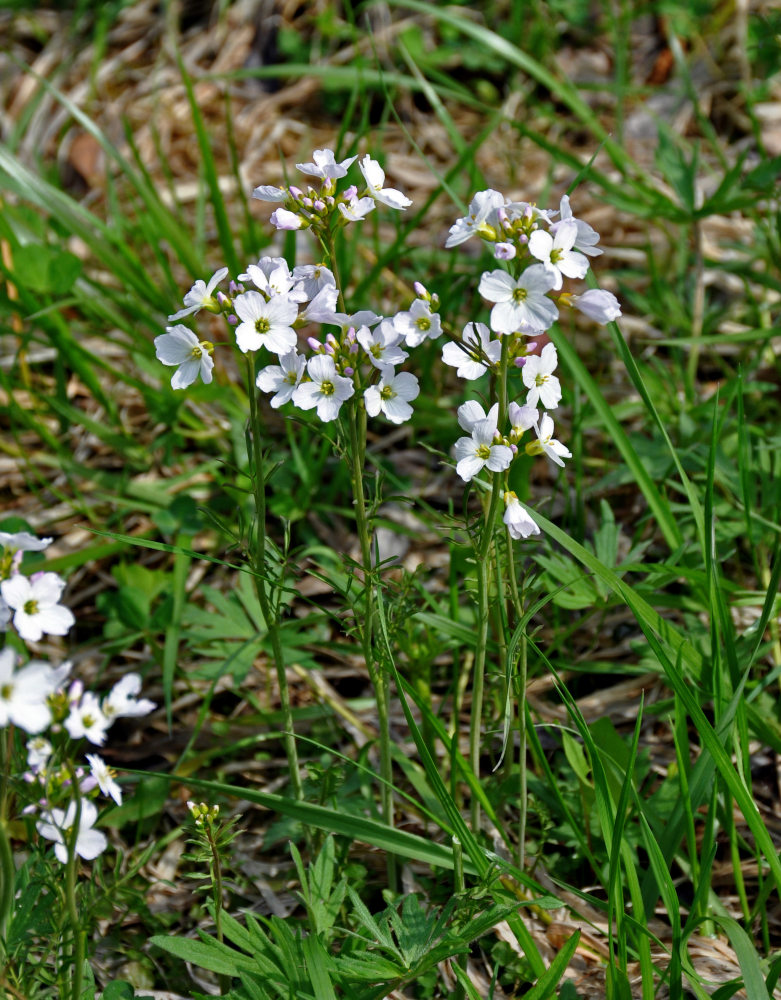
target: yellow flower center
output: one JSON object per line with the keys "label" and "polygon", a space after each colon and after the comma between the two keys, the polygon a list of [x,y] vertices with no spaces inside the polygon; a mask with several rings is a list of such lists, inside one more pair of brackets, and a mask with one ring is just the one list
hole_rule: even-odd
{"label": "yellow flower center", "polygon": [[486,444],[482,444],[477,447],[476,453],[477,457],[486,462],[490,457],[490,446]]}
{"label": "yellow flower center", "polygon": [[527,298],[528,294],[527,289],[520,287],[513,290],[512,297],[513,301],[517,303],[523,302]]}
{"label": "yellow flower center", "polygon": [[335,387],[331,381],[326,380],[320,383],[320,391],[323,396],[329,396],[333,395],[335,391]]}
{"label": "yellow flower center", "polygon": [[266,334],[269,330],[271,325],[269,319],[263,317],[256,320],[255,324],[255,328],[258,334]]}
{"label": "yellow flower center", "polygon": [[29,599],[23,606],[23,609],[25,613],[29,615],[33,615],[37,614],[39,610],[39,606],[37,601],[33,599]]}

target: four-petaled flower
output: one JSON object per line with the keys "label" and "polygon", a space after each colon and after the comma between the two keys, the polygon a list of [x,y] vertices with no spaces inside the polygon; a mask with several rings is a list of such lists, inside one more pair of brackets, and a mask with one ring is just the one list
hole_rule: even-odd
{"label": "four-petaled flower", "polygon": [[307,363],[307,372],[311,381],[301,383],[294,391],[292,398],[294,403],[301,408],[307,410],[316,407],[318,417],[324,422],[330,422],[336,418],[343,402],[354,394],[354,385],[350,378],[338,375],[334,360],[330,355],[314,355]]}
{"label": "four-petaled flower", "polygon": [[503,516],[503,521],[507,527],[510,535],[513,539],[525,538],[540,533],[539,527],[531,516],[520,503],[514,491],[506,491],[503,495],[505,506],[505,512]]}
{"label": "four-petaled flower", "polygon": [[[76,823],[77,803],[73,800],[66,811],[56,808],[44,814],[42,820],[36,824],[39,835],[55,842],[55,855],[60,862],[64,864],[68,861],[68,846],[73,835],[72,831]],[[103,833],[93,829],[97,816],[97,808],[94,803],[88,800],[80,800],[79,822],[74,849],[75,853],[85,860],[93,860],[107,848],[107,839]]]}
{"label": "four-petaled flower", "polygon": [[48,697],[54,690],[52,679],[53,672],[49,665],[40,661],[31,661],[20,669],[15,671],[17,655],[11,647],[5,647],[0,653],[0,727],[4,727],[11,723],[31,734],[41,733],[51,723],[51,713],[47,703]]}
{"label": "four-petaled flower", "polygon": [[510,447],[495,442],[497,427],[495,418],[490,417],[476,422],[472,428],[471,437],[462,437],[455,443],[455,454],[457,461],[456,472],[465,481],[470,481],[486,466],[492,473],[506,470],[512,461],[513,453]]}
{"label": "four-petaled flower", "polygon": [[587,258],[573,249],[577,238],[577,226],[573,220],[558,223],[554,234],[539,229],[534,231],[529,238],[528,248],[530,253],[548,269],[554,280],[553,289],[561,289],[564,276],[571,278],[584,278],[589,266]]}
{"label": "four-petaled flower", "polygon": [[534,407],[541,401],[544,409],[552,409],[557,407],[561,398],[561,389],[559,379],[552,374],[557,366],[557,355],[556,348],[552,343],[548,343],[543,349],[539,356],[534,355],[526,357],[522,373],[523,382],[529,391],[526,400],[526,405]]}
{"label": "four-petaled flower", "polygon": [[358,163],[365,180],[369,195],[374,199],[394,209],[403,210],[411,205],[412,201],[401,192],[393,188],[384,188],[385,174],[379,163],[372,159],[368,154]]}
{"label": "four-petaled flower", "polygon": [[145,698],[138,698],[141,688],[141,677],[135,673],[127,673],[113,687],[101,705],[103,715],[111,723],[118,717],[138,717],[146,715],[156,707],[155,703]]}
{"label": "four-petaled flower", "polygon": [[[114,779],[115,773],[98,754],[85,754],[90,766],[91,776],[103,794],[111,797],[117,805],[122,805],[122,792],[120,787]],[[89,790],[86,785],[82,784],[83,791]]]}
{"label": "four-petaled flower", "polygon": [[40,640],[44,633],[52,635],[65,636],[76,620],[70,610],[58,603],[66,582],[56,574],[51,572],[35,573],[30,579],[20,573],[0,582],[0,591],[5,602],[14,612],[13,623],[20,636],[27,641],[36,642]]}
{"label": "four-petaled flower", "polygon": [[416,299],[407,311],[397,313],[393,319],[393,324],[403,337],[408,347],[417,347],[427,339],[435,339],[441,334],[441,321],[439,315],[431,311],[431,303],[424,299]]}
{"label": "four-petaled flower", "polygon": [[291,324],[295,321],[298,315],[298,305],[284,296],[274,296],[267,301],[259,292],[251,290],[235,297],[234,309],[241,322],[236,328],[235,333],[237,345],[242,352],[254,351],[264,347],[271,352],[279,355],[288,353],[296,346],[297,338],[296,333]]}
{"label": "four-petaled flower", "polygon": [[271,408],[278,408],[291,399],[302,378],[306,364],[306,358],[295,351],[279,356],[280,365],[276,366],[268,366],[259,372],[256,379],[256,386],[264,392],[274,392],[275,394],[270,401]]}
{"label": "four-petaled flower", "polygon": [[196,313],[205,308],[210,311],[219,312],[220,306],[213,294],[215,288],[228,274],[228,268],[224,267],[217,270],[206,284],[202,279],[198,279],[184,297],[184,304],[185,308],[169,316],[170,321],[177,320]]}
{"label": "four-petaled flower", "polygon": [[537,434],[537,447],[559,466],[564,467],[563,458],[571,458],[571,452],[560,441],[553,439],[554,423],[549,413],[543,413],[539,424],[535,423],[535,430]]}
{"label": "four-petaled flower", "polygon": [[402,372],[396,375],[392,367],[384,366],[380,368],[381,378],[378,384],[368,387],[363,395],[367,413],[373,417],[378,415],[381,410],[391,423],[400,424],[411,418],[413,410],[409,403],[417,397],[420,391],[417,378],[412,373]]}
{"label": "four-petaled flower", "polygon": [[214,363],[212,356],[213,346],[210,342],[200,341],[194,332],[182,325],[165,328],[168,332],[155,338],[156,357],[166,366],[178,366],[171,380],[172,387],[176,390],[185,388],[194,382],[199,374],[206,385],[212,381],[212,374]]}
{"label": "four-petaled flower", "polygon": [[102,710],[97,696],[90,692],[84,692],[80,698],[71,705],[70,713],[64,722],[65,727],[72,738],[77,739],[85,738],[95,745],[102,745],[105,741],[107,731],[113,721],[106,716]]}
{"label": "four-petaled flower", "polygon": [[493,331],[504,333],[522,332],[526,333],[541,332],[548,329],[558,317],[557,307],[545,294],[555,287],[555,279],[551,270],[541,264],[529,266],[516,280],[507,272],[499,270],[483,273],[478,289],[482,296],[495,304],[492,309],[490,320]]}
{"label": "four-petaled flower", "polygon": [[297,163],[296,166],[302,173],[324,179],[336,180],[345,176],[349,167],[357,157],[355,156],[349,157],[339,163],[336,162],[333,151],[329,149],[320,149],[313,152],[313,163]]}
{"label": "four-petaled flower", "polygon": [[443,346],[442,359],[444,363],[457,369],[456,374],[461,378],[471,381],[481,377],[487,369],[499,363],[501,355],[501,344],[499,340],[491,341],[489,328],[481,322],[465,324],[462,336],[462,343],[451,342]]}

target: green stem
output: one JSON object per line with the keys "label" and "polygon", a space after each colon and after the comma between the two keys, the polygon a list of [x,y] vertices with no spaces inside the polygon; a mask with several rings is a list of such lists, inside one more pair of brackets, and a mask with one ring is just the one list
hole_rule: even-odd
{"label": "green stem", "polygon": [[[475,777],[479,779],[485,668],[489,616],[490,564],[489,556],[494,535],[493,529],[501,496],[500,484],[503,478],[499,472],[491,476],[492,488],[479,544],[475,549],[477,576],[478,617],[477,642],[473,680],[471,717],[470,722],[470,764]],[[505,336],[502,341],[502,351],[496,388],[499,405],[498,424],[502,425],[506,422],[507,408],[507,372],[510,338]],[[481,810],[479,800],[473,795],[470,811],[470,818],[473,833],[477,834],[480,826]]]}
{"label": "green stem", "polygon": [[76,807],[74,817],[67,844],[68,853],[66,867],[65,886],[66,906],[73,936],[73,976],[71,994],[72,1000],[81,1000],[83,973],[86,951],[86,934],[81,927],[76,898],[76,874],[77,858],[76,847],[78,838],[81,814],[81,800],[78,783],[74,771],[70,769],[72,786],[74,790]]}
{"label": "green stem", "polygon": [[[364,603],[362,621],[359,628],[364,658],[375,693],[378,713],[382,815],[388,827],[394,827],[394,814],[392,788],[392,765],[390,727],[390,694],[388,680],[374,654],[373,634],[374,630],[374,602],[370,528],[364,492],[363,474],[365,465],[366,411],[362,401],[353,398],[349,405],[350,460],[356,525],[361,547],[361,555],[364,578]],[[388,880],[391,888],[395,888],[396,878],[395,856],[388,855]]]}
{"label": "green stem", "polygon": [[[0,789],[0,960],[5,958],[5,949],[6,931],[12,914],[14,899],[15,869],[7,825],[8,793],[9,781],[3,780]],[[10,773],[10,765],[13,743],[13,725],[8,725],[7,741],[0,740],[0,774],[6,775]]]}
{"label": "green stem", "polygon": [[11,915],[14,899],[15,869],[12,851],[5,820],[0,817],[0,964],[5,959],[5,948],[6,932]]}
{"label": "green stem", "polygon": [[247,361],[248,393],[250,404],[250,454],[253,472],[252,479],[256,510],[256,536],[253,563],[253,578],[256,592],[271,643],[278,684],[284,729],[283,739],[295,800],[304,800],[294,729],[294,725],[284,659],[279,618],[279,600],[275,601],[273,607],[267,589],[265,469],[261,441],[261,429],[252,361],[248,356]]}
{"label": "green stem", "polygon": [[[212,889],[214,909],[215,928],[217,939],[221,944],[224,938],[222,928],[222,919],[223,887],[222,882],[221,865],[218,847],[215,841],[212,821],[210,820],[204,823],[212,856]],[[225,974],[219,974],[220,991],[224,994],[230,989],[231,977]]]}

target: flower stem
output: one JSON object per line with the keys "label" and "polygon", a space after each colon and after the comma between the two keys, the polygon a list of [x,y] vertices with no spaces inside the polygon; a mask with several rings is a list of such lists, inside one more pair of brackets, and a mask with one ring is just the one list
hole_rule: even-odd
{"label": "flower stem", "polygon": [[[223,890],[221,864],[218,845],[215,838],[214,829],[211,822],[205,822],[204,827],[212,855],[211,868],[212,891],[214,910],[215,929],[218,942],[223,943],[224,937],[222,927]],[[220,993],[227,993],[231,984],[231,977],[224,974],[219,974]]]}
{"label": "flower stem", "polygon": [[273,606],[266,586],[274,586],[267,577],[266,534],[266,503],[264,458],[261,443],[261,429],[252,361],[247,357],[248,394],[250,403],[250,421],[248,450],[253,472],[252,478],[256,512],[256,534],[254,555],[252,559],[253,577],[256,592],[271,643],[277,678],[284,725],[283,739],[294,797],[298,800],[303,800],[303,791],[296,745],[293,719],[283,653],[279,615],[279,600],[275,601]]}
{"label": "flower stem", "polygon": [[[371,536],[364,492],[364,480],[366,429],[367,415],[362,400],[352,399],[349,410],[350,460],[356,525],[361,547],[361,556],[364,579],[364,597],[363,618],[359,629],[364,657],[371,681],[374,688],[378,713],[382,815],[388,827],[394,827],[394,815],[392,785],[392,765],[390,731],[390,696],[388,680],[374,654],[374,616],[373,571],[371,556]],[[387,860],[388,881],[391,888],[395,888],[396,876],[395,856],[389,854]]]}
{"label": "flower stem", "polygon": [[76,850],[81,818],[81,798],[75,774],[71,768],[71,780],[75,795],[76,807],[72,826],[67,839],[67,857],[65,879],[66,906],[73,936],[73,974],[71,994],[72,1000],[81,1000],[84,966],[86,950],[86,933],[82,930],[76,898],[77,855]]}
{"label": "flower stem", "polygon": [[[485,668],[489,624],[490,562],[489,557],[494,535],[494,526],[501,494],[500,486],[502,479],[501,473],[493,473],[492,478],[492,487],[480,540],[475,549],[477,574],[478,600],[477,644],[474,668],[470,728],[470,764],[475,777],[479,779]],[[496,389],[499,405],[498,424],[504,424],[507,412],[507,369],[509,354],[509,336],[502,339],[502,349]],[[477,834],[480,827],[481,810],[479,800],[474,795],[471,802],[470,816],[473,833]]]}

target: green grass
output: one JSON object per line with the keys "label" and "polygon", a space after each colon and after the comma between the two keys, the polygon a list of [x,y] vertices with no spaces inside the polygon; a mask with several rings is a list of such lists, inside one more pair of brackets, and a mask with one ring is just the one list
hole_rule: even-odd
{"label": "green grass", "polygon": [[[230,97],[217,115],[199,105],[193,68],[176,53],[197,156],[200,192],[193,208],[162,195],[176,188],[175,164],[146,162],[128,125],[124,143],[54,79],[27,78],[106,155],[105,196],[93,201],[64,190],[48,155],[25,157],[23,116],[0,147],[0,298],[2,454],[16,466],[1,509],[67,541],[47,567],[68,576],[79,624],[72,654],[98,690],[129,669],[140,671],[161,706],[140,753],[131,729],[112,760],[128,778],[125,803],[105,816],[116,845],[78,882],[91,962],[83,996],[131,997],[123,982],[196,996],[184,959],[237,998],[446,997],[578,997],[576,950],[590,932],[605,948],[587,963],[608,998],[709,996],[773,997],[781,965],[773,912],[781,893],[781,871],[766,769],[781,749],[779,361],[779,161],[764,150],[756,112],[781,61],[753,13],[747,23],[749,81],[725,77],[705,96],[697,53],[706,46],[715,67],[731,52],[718,5],[664,8],[672,75],[666,84],[647,83],[634,50],[640,5],[601,6],[595,26],[577,0],[457,7],[405,0],[389,5],[392,23],[409,20],[382,48],[366,32],[376,8],[346,4],[300,16],[280,42],[288,61],[204,77],[240,95],[248,80],[322,79],[322,91],[300,114],[337,153],[406,151],[427,179],[409,212],[349,230],[336,251],[355,308],[406,309],[416,279],[438,294],[450,329],[486,315],[476,278],[492,261],[441,248],[447,229],[477,190],[490,186],[524,197],[526,164],[542,205],[568,191],[608,220],[594,272],[620,296],[626,318],[596,332],[566,319],[553,331],[566,396],[556,422],[575,457],[557,477],[534,475],[522,493],[544,532],[513,555],[525,615],[492,602],[479,774],[466,751],[479,577],[464,526],[464,500],[450,458],[462,388],[439,364],[439,344],[418,353],[422,389],[408,437],[369,439],[369,488],[416,518],[400,529],[391,509],[374,512],[419,555],[419,569],[379,572],[378,645],[391,692],[396,827],[384,820],[374,741],[378,727],[354,618],[365,599],[354,534],[350,478],[313,419],[265,410],[269,549],[264,574],[281,583],[283,659],[294,682],[293,722],[304,767],[303,801],[289,793],[271,638],[253,582],[253,469],[245,451],[246,387],[228,366],[211,383],[174,394],[152,344],[192,282],[225,262],[235,275],[270,246],[258,203],[246,203]],[[0,985],[7,996],[67,997],[68,970],[52,939],[69,936],[61,874],[27,818],[10,827],[20,863]],[[225,883],[221,910],[208,891],[163,908],[148,904],[149,863],[194,832],[182,800],[196,795],[239,817],[239,835],[221,849]],[[662,92],[680,93],[690,104],[686,134],[658,117],[650,150],[630,141],[636,114]],[[612,55],[612,74],[586,86],[571,77],[573,55],[592,49],[594,31]],[[711,984],[690,943],[704,949],[715,934],[735,958]],[[93,26],[96,58],[111,45],[113,7]],[[205,871],[204,855],[173,873],[177,892]],[[541,941],[553,919],[569,928],[552,958]],[[260,895],[246,851],[276,871]],[[405,867],[407,892],[386,875],[387,857]],[[727,127],[719,93],[742,109]],[[525,779],[517,755],[521,728],[529,745]],[[469,824],[470,801],[480,802],[482,830]],[[234,176],[242,196],[224,196],[224,176]],[[336,54],[356,42],[362,53],[345,63]],[[519,830],[525,825],[525,866],[518,866]],[[309,155],[305,138],[284,168]],[[615,684],[638,681],[629,702]],[[45,886],[55,906],[35,903]],[[526,780],[529,816],[519,815]]]}

